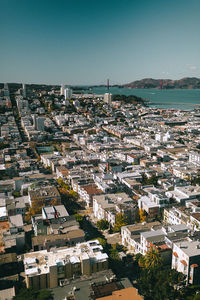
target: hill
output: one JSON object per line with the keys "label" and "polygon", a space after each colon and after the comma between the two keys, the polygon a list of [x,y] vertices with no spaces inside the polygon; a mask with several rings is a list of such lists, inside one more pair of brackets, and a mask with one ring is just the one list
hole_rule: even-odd
{"label": "hill", "polygon": [[159,88],[168,89],[200,89],[200,79],[198,78],[193,77],[191,78],[187,77],[179,80],[163,79],[157,79],[147,78],[140,80],[134,81],[130,83],[123,85],[123,87],[130,88],[150,88],[161,89]]}

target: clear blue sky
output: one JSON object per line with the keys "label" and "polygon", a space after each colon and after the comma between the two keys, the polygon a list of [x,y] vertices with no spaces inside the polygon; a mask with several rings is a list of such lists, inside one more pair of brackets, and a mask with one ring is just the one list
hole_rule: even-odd
{"label": "clear blue sky", "polygon": [[200,77],[200,0],[79,0],[0,0],[0,82],[14,82],[60,84],[101,84],[110,78],[111,83],[125,83],[146,77],[179,79],[183,77]]}

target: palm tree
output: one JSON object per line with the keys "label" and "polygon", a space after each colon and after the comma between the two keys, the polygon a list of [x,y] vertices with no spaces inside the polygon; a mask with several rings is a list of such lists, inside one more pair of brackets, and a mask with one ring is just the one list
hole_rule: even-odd
{"label": "palm tree", "polygon": [[156,249],[152,248],[151,250],[147,252],[144,258],[145,264],[145,268],[149,269],[156,268],[161,266],[162,261],[159,251]]}

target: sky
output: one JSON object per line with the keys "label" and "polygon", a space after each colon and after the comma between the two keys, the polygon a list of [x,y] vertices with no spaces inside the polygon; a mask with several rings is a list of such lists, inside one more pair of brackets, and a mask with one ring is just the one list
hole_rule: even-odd
{"label": "sky", "polygon": [[200,0],[58,0],[0,0],[0,82],[13,82],[80,85],[104,84],[109,77],[111,84],[126,83],[145,78],[162,78],[179,79],[185,77],[200,77]]}

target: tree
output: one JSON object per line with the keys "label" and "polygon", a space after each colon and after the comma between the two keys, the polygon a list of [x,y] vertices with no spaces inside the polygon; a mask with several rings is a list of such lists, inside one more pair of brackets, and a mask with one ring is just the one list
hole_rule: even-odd
{"label": "tree", "polygon": [[142,268],[146,267],[145,266],[145,258],[141,253],[141,256],[137,258],[136,258],[139,266]]}
{"label": "tree", "polygon": [[61,204],[59,199],[57,198],[55,198],[50,201],[50,205],[53,206],[60,205]]}
{"label": "tree", "polygon": [[140,274],[140,276],[138,280],[138,284],[139,288],[141,294],[145,296],[145,299],[152,300],[157,300],[164,299],[162,300],[177,299],[188,299],[182,293],[182,288],[184,285],[186,283],[181,280],[180,288],[178,290],[176,287],[176,281],[173,280],[173,275],[176,273],[176,277],[183,276],[185,280],[185,278],[183,274],[178,272],[174,269],[174,274],[172,274],[171,269],[163,269],[163,268],[162,264],[161,267],[155,269],[155,268],[150,269],[144,268]]}
{"label": "tree", "polygon": [[126,226],[128,224],[127,222],[127,218],[123,215],[125,214],[119,213],[116,215],[114,229],[113,227],[114,232],[118,232],[120,231],[122,226]]}
{"label": "tree", "polygon": [[31,218],[31,216],[38,214],[41,214],[42,210],[42,207],[46,206],[45,205],[43,201],[41,200],[37,200],[39,201],[33,201],[31,207],[30,207],[28,212],[25,217],[25,221],[30,222]]}
{"label": "tree", "polygon": [[198,177],[192,178],[191,183],[193,185],[200,185],[200,176],[196,176]]}
{"label": "tree", "polygon": [[102,247],[105,249],[107,245],[107,243],[105,239],[103,238],[98,237],[97,239]]}
{"label": "tree", "polygon": [[78,193],[73,190],[69,190],[68,195],[69,193],[69,196],[75,200],[77,200],[78,196]]}
{"label": "tree", "polygon": [[139,209],[139,213],[140,223],[141,223],[145,222],[146,218],[146,216],[143,209],[141,208]]}
{"label": "tree", "polygon": [[62,189],[67,191],[68,190],[70,189],[69,185],[66,184],[60,176],[57,180],[58,183]]}
{"label": "tree", "polygon": [[153,174],[150,178],[146,178],[148,177],[144,174],[142,177],[142,185],[153,185],[157,186],[158,178],[157,176]]}
{"label": "tree", "polygon": [[6,143],[2,142],[0,142],[0,150],[5,148],[9,148],[10,145]]}
{"label": "tree", "polygon": [[75,214],[76,221],[80,223],[84,221],[84,216],[83,216],[79,214]]}
{"label": "tree", "polygon": [[13,194],[14,197],[20,197],[21,196],[20,192],[16,191],[14,191]]}
{"label": "tree", "polygon": [[136,263],[137,261],[140,268],[138,271],[139,276],[137,281],[140,293],[144,296],[145,299],[152,300],[157,300],[164,299],[162,300],[177,299],[187,300],[187,295],[194,295],[194,294],[185,289],[185,282],[186,276],[180,273],[173,269],[167,269],[163,265],[162,260],[159,253],[157,249],[152,248],[145,254],[147,255],[142,256],[139,253],[135,258]]}
{"label": "tree", "polygon": [[145,268],[149,269],[156,268],[161,266],[162,261],[159,251],[157,249],[151,248],[151,250],[147,252],[144,258],[144,260]]}
{"label": "tree", "polygon": [[102,219],[98,221],[97,224],[97,228],[100,230],[104,230],[108,229],[109,225],[108,221],[103,219]]}
{"label": "tree", "polygon": [[120,261],[119,253],[118,253],[117,249],[111,248],[109,251],[109,256],[111,260],[116,261]]}
{"label": "tree", "polygon": [[29,288],[22,288],[17,295],[13,297],[13,300],[25,300],[23,299],[32,300],[53,300],[53,296],[51,291],[47,290],[36,290]]}

